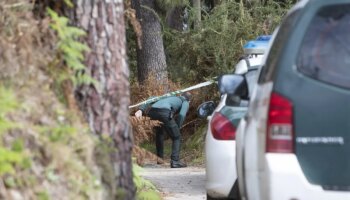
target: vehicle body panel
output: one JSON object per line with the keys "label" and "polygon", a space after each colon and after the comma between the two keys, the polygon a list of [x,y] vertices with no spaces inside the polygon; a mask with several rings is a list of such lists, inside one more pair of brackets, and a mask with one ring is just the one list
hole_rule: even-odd
{"label": "vehicle body panel", "polygon": [[350,196],[349,192],[329,191],[325,191],[321,186],[310,184],[306,178],[303,171],[300,166],[298,159],[295,154],[289,154],[285,155],[277,154],[266,154],[267,172],[270,178],[269,182],[270,186],[269,189],[270,199],[278,199],[282,200],[297,199],[307,199],[328,200],[332,199],[337,200],[350,200]]}
{"label": "vehicle body panel", "polygon": [[[210,122],[211,118],[209,116],[208,128],[207,133],[205,139],[205,154],[206,176],[206,189],[207,193],[210,197],[217,198],[228,198],[231,191],[237,178],[236,170],[229,170],[231,169],[235,169],[236,163],[235,151],[236,151],[236,140],[218,140],[214,138],[211,132]],[[225,106],[227,95],[223,95],[221,100],[219,104],[213,113],[212,116],[217,112],[219,112],[228,118],[233,124],[238,125],[239,120],[244,116],[247,110],[247,107],[231,107]]]}
{"label": "vehicle body panel", "polygon": [[[267,70],[261,72],[262,77],[253,93],[247,115],[237,129],[237,164],[240,189],[243,199],[251,199],[255,200],[264,199],[268,200],[301,199],[350,199],[350,147],[348,143],[350,136],[350,101],[350,89],[337,86],[317,80],[313,77],[306,76],[298,70],[296,63],[299,50],[305,34],[306,28],[313,18],[314,13],[329,4],[350,5],[350,1],[343,0],[327,1],[311,1],[303,1],[292,9],[289,15],[295,14],[296,24],[290,23],[290,29],[283,41],[280,37],[276,42],[283,42],[280,49],[272,49],[273,55],[279,55],[275,58],[268,57],[266,63]],[[293,106],[293,118],[295,153],[266,153],[266,124],[270,98],[272,91],[281,95],[291,102]]]}
{"label": "vehicle body panel", "polygon": [[[246,97],[237,99],[235,95],[230,95],[230,92],[234,92],[232,87],[228,86],[227,94],[223,94],[218,105],[215,109],[211,116],[208,117],[208,128],[205,140],[205,148],[206,180],[206,189],[208,197],[217,198],[232,198],[236,196],[238,192],[236,181],[237,180],[236,165],[236,140],[218,140],[213,137],[211,129],[212,116],[219,112],[222,115],[236,128],[238,127],[240,121],[245,115],[247,111],[249,102],[248,99],[251,95],[251,91],[257,82],[258,76],[258,71],[265,56],[261,54],[253,54],[249,55],[245,55],[244,58],[239,61],[235,67],[234,74],[241,74],[244,78],[244,82],[240,81],[249,87],[245,92]],[[254,44],[259,44],[257,50],[258,50],[264,53],[271,36],[267,36],[268,40],[260,41],[256,43],[252,42],[250,44],[250,51],[254,50]],[[226,91],[225,83],[220,89]],[[220,76],[219,83],[224,76]],[[228,79],[233,76],[226,76]],[[258,49],[263,47],[265,49]]]}

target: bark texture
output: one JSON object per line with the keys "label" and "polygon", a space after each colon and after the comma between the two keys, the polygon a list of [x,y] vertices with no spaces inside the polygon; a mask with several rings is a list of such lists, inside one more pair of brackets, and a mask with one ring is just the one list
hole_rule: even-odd
{"label": "bark texture", "polygon": [[163,43],[162,34],[162,30],[160,22],[159,17],[156,12],[155,0],[132,0],[132,6],[136,11],[137,17],[141,24],[142,30],[142,48],[138,47],[137,52],[137,59],[138,79],[141,84],[146,80],[149,75],[155,74],[157,80],[166,87],[168,78],[166,61]]}
{"label": "bark texture", "polygon": [[224,1],[220,0],[213,0],[214,4],[214,7],[222,3]]}
{"label": "bark texture", "polygon": [[199,28],[200,27],[201,17],[201,0],[192,0],[192,4],[195,11],[195,17],[194,26],[195,28]]}
{"label": "bark texture", "polygon": [[81,86],[76,93],[80,107],[83,111],[92,131],[100,136],[106,136],[111,139],[110,159],[113,163],[113,167],[111,176],[115,181],[116,188],[111,188],[111,195],[107,199],[134,199],[135,191],[132,176],[132,163],[131,159],[132,145],[132,136],[129,121],[129,84],[128,80],[129,76],[129,71],[126,60],[126,45],[124,17],[123,13],[124,9],[122,0],[76,0],[75,20],[79,26],[87,32],[87,43],[91,50],[86,56],[85,62],[87,69],[85,72],[98,81],[98,85]]}
{"label": "bark texture", "polygon": [[183,11],[184,7],[180,6],[178,6],[171,8],[167,13],[166,20],[167,26],[178,31],[182,31],[183,29]]}

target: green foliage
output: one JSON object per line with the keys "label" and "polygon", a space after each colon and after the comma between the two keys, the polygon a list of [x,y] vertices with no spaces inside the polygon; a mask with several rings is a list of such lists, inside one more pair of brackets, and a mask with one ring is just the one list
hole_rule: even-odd
{"label": "green foliage", "polygon": [[133,180],[137,190],[136,198],[139,200],[161,200],[161,198],[159,194],[156,190],[155,186],[149,181],[142,178],[139,174],[142,170],[143,169],[136,164],[133,164]]}
{"label": "green foliage", "polygon": [[59,142],[57,141],[65,142],[69,141],[70,138],[71,140],[71,136],[77,132],[76,128],[72,127],[68,125],[59,125],[61,126],[53,127],[39,127],[39,132],[41,132],[43,134],[47,135],[51,142]]}
{"label": "green foliage", "polygon": [[0,87],[0,135],[7,130],[13,128],[17,126],[16,124],[5,119],[5,115],[9,112],[14,110],[18,107],[18,103],[17,103],[14,95],[12,91],[7,89],[4,87]]}
{"label": "green foliage", "polygon": [[[5,194],[1,196],[6,199],[11,198],[11,194],[6,192],[12,190],[26,198],[45,200],[57,197],[56,191],[64,191],[63,198],[68,199],[96,199],[107,193],[109,189],[102,190],[100,172],[94,158],[94,150],[96,142],[88,132],[88,126],[81,121],[81,116],[74,111],[70,111],[58,101],[52,90],[55,86],[57,80],[72,86],[71,76],[74,77],[76,72],[80,72],[81,67],[75,68],[74,62],[82,61],[83,54],[74,50],[86,48],[75,42],[84,34],[78,30],[66,29],[68,22],[57,16],[51,23],[56,29],[57,36],[52,35],[53,31],[47,30],[46,23],[38,23],[37,19],[32,16],[33,6],[36,7],[44,1],[30,1],[22,0],[16,1],[10,0],[5,2],[12,7],[5,9],[0,4],[3,16],[0,22],[3,26],[0,30],[3,39],[0,39],[1,46],[9,51],[2,52],[5,56],[1,63],[5,67],[2,73],[0,88],[0,180],[4,185]],[[71,0],[61,0],[51,1],[45,2],[58,10],[64,1],[71,2]],[[21,13],[22,7],[29,7]],[[67,63],[74,65],[69,67]],[[24,23],[25,27],[20,28]],[[48,66],[44,70],[43,66]]]}
{"label": "green foliage", "polygon": [[73,8],[74,6],[74,5],[71,0],[64,0],[64,3],[69,7]]}
{"label": "green foliage", "polygon": [[[8,173],[15,173],[14,166],[27,167],[28,165],[28,161],[24,155],[21,148],[19,144],[13,144],[14,148],[12,149],[8,149],[2,145],[2,141],[0,139],[0,175]],[[18,125],[6,119],[6,114],[14,110],[19,106],[14,95],[12,91],[3,87],[0,87],[0,136],[8,130],[12,128],[18,127]]]}
{"label": "green foliage", "polygon": [[13,128],[17,127],[18,125],[15,123],[5,120],[0,116],[0,137],[1,135],[1,134],[10,129]]}
{"label": "green foliage", "polygon": [[24,144],[22,139],[17,138],[12,144],[12,148],[11,149],[16,152],[23,152],[24,148]]}
{"label": "green foliage", "polygon": [[[88,46],[80,42],[79,39],[87,34],[84,31],[76,27],[70,26],[68,24],[69,21],[68,18],[59,16],[56,12],[48,8],[47,12],[51,19],[50,27],[55,31],[56,31],[59,41],[57,45],[58,52],[65,62],[66,64],[72,72],[70,78],[75,85],[86,84],[96,84],[97,82],[91,77],[87,74],[83,73],[85,69],[85,65],[82,63],[84,59],[84,52],[90,51],[89,50]],[[61,75],[59,79],[66,79],[66,74]]]}
{"label": "green foliage", "polygon": [[152,191],[142,191],[144,192],[140,192],[137,196],[137,199],[140,200],[161,200],[161,198],[158,192]]}
{"label": "green foliage", "polygon": [[4,179],[4,184],[5,182],[6,187],[11,188],[13,188],[17,186],[17,184],[15,178],[11,176],[8,177]]}
{"label": "green foliage", "polygon": [[60,178],[60,176],[59,175],[55,173],[54,169],[50,168],[46,168],[45,170],[45,174],[48,181],[49,180],[51,182],[57,182]]}
{"label": "green foliage", "polygon": [[26,169],[30,167],[31,166],[31,162],[29,158],[25,155],[25,153],[21,151],[11,150],[1,146],[1,143],[0,146],[0,176],[6,174],[14,174],[15,172],[15,167],[20,167],[24,169]]}
{"label": "green foliage", "polygon": [[12,91],[2,86],[1,88],[0,86],[0,117],[2,117],[3,118],[5,114],[13,110],[18,107],[18,102],[17,104],[16,99]]}
{"label": "green foliage", "polygon": [[[205,124],[198,126],[195,131],[190,137],[186,139],[183,145],[183,152],[186,152],[186,155],[190,155],[191,160],[190,158],[189,163],[190,163],[194,165],[199,164],[203,164],[204,162],[204,145],[205,137],[207,130],[208,127],[206,121]],[[202,120],[205,121],[207,120]]]}
{"label": "green foliage", "polygon": [[[35,114],[33,110],[27,109],[19,102],[15,95],[15,91],[0,86],[0,127],[1,131],[0,138],[0,178],[4,183],[7,188],[19,189],[24,188],[30,190],[35,188],[36,199],[49,200],[49,195],[41,186],[41,180],[45,179],[48,184],[57,184],[61,180],[60,184],[69,184],[70,194],[72,198],[68,197],[68,199],[88,199],[94,195],[100,188],[100,181],[95,177],[99,177],[89,168],[92,164],[92,154],[95,143],[87,133],[88,128],[74,125],[67,117],[67,111],[58,109],[51,113],[53,119],[50,123],[43,125],[34,124],[29,121],[25,121],[27,129],[32,131],[28,132],[18,124],[24,121],[12,122],[11,119],[17,119],[23,112],[28,114],[31,120]],[[41,165],[41,162],[46,163],[44,172],[38,176],[31,171],[31,167]],[[64,115],[64,120],[58,118]],[[46,113],[52,110],[45,110]],[[11,128],[11,135],[8,133]],[[76,197],[86,197],[84,198],[74,198]],[[44,113],[48,118],[50,116]],[[34,138],[33,135],[38,136]]]}
{"label": "green foliage", "polygon": [[204,147],[204,143],[206,132],[208,127],[206,123],[204,126],[198,127],[195,133],[188,138],[184,144],[184,149],[190,151],[197,149],[202,149],[203,145]]}
{"label": "green foliage", "polygon": [[38,192],[37,195],[38,200],[49,200],[50,199],[48,194],[45,190],[44,192]]}
{"label": "green foliage", "polygon": [[8,173],[13,173],[15,172],[14,167],[16,165],[18,165],[22,163],[24,158],[22,154],[17,152],[12,151],[2,147],[0,147],[0,175],[2,175]]}
{"label": "green foliage", "polygon": [[[207,13],[203,10],[201,24],[199,28],[185,32],[178,32],[170,30],[165,32],[165,43],[168,61],[171,77],[175,80],[197,82],[202,81],[207,78],[232,71],[239,58],[243,53],[242,48],[246,41],[253,39],[262,34],[271,34],[282,18],[288,9],[288,6],[282,7],[277,3],[269,0],[264,7],[259,3],[253,5],[247,6],[242,3],[238,3],[234,0],[230,0],[221,3],[212,10]],[[193,19],[190,17],[189,25],[193,24]],[[194,11],[189,10],[191,17]]]}
{"label": "green foliage", "polygon": [[136,164],[133,164],[133,174],[134,174],[133,178],[135,185],[137,189],[141,189],[146,188],[155,189],[154,185],[149,181],[144,179],[139,175],[142,170],[142,168]]}
{"label": "green foliage", "polygon": [[[156,153],[156,147],[154,143],[154,141],[146,141],[142,143],[141,142],[140,147],[150,152],[155,153]],[[163,149],[165,157],[166,157],[171,154],[171,150],[172,142],[171,140],[165,137],[164,144],[164,149]]]}
{"label": "green foliage", "polygon": [[36,126],[35,130],[40,133],[39,139],[44,145],[46,154],[49,155],[49,159],[46,161],[51,163],[45,169],[44,174],[43,174],[46,180],[53,184],[57,184],[65,180],[69,185],[73,196],[68,199],[77,199],[74,197],[86,197],[84,199],[89,199],[93,193],[101,189],[100,180],[92,173],[90,160],[92,155],[93,150],[95,147],[95,141],[90,138],[87,130],[80,128],[78,132],[78,128],[71,125],[60,122],[60,124],[56,126],[51,125],[41,126]]}

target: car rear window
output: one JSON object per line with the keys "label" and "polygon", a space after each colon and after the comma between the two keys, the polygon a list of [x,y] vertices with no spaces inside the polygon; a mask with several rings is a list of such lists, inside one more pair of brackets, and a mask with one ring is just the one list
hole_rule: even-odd
{"label": "car rear window", "polygon": [[350,88],[350,5],[337,5],[333,6],[327,6],[320,9],[312,20],[306,32],[297,59],[297,66],[299,71],[304,74],[317,80],[335,85],[341,87]]}

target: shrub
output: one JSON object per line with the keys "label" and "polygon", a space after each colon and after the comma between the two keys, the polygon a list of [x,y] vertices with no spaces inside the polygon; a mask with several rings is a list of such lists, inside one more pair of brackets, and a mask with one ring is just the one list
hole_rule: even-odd
{"label": "shrub", "polygon": [[253,39],[262,34],[271,34],[292,3],[288,3],[284,6],[272,1],[268,1],[263,7],[261,4],[245,5],[232,0],[224,2],[217,6],[207,13],[203,11],[201,24],[200,28],[182,32],[166,29],[164,36],[169,71],[172,79],[187,82],[198,82],[202,81],[206,78],[214,77],[222,73],[226,73],[232,71],[243,51],[242,47],[247,40]]}

